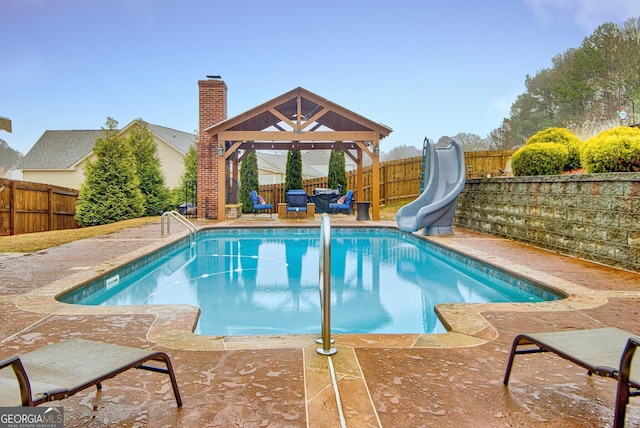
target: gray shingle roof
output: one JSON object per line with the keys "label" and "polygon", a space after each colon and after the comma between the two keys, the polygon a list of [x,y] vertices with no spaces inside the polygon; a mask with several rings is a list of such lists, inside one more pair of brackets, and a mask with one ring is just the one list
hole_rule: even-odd
{"label": "gray shingle roof", "polygon": [[[96,139],[104,137],[103,130],[47,130],[40,138],[15,168],[24,170],[35,169],[67,169],[91,153],[95,144]],[[147,123],[148,129],[154,134],[184,154],[188,152],[189,148],[195,141],[196,135],[157,125]]]}
{"label": "gray shingle roof", "polygon": [[15,167],[17,169],[64,169],[68,168],[92,152],[96,139],[103,136],[102,130],[47,130],[40,138],[31,149]]}
{"label": "gray shingle roof", "polygon": [[193,145],[196,141],[196,135],[161,126],[147,123],[147,126],[150,131],[166,142],[174,146],[178,150],[185,154],[187,153],[191,145]]}

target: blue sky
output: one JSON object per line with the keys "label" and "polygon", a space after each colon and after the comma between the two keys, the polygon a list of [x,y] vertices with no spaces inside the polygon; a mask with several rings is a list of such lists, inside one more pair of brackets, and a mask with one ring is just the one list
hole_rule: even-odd
{"label": "blue sky", "polygon": [[0,132],[0,138],[25,155],[45,130],[100,129],[110,115],[123,126],[139,117],[151,123],[194,133],[198,125],[197,81],[209,74],[220,74],[228,87],[228,116],[232,117],[299,86],[395,130],[381,145],[384,152],[402,144],[420,146],[425,136],[434,139],[464,131],[484,136],[501,124],[516,96],[523,92],[525,76],[551,65],[551,58],[579,44],[604,22],[620,23],[640,15],[640,0],[413,0],[324,0],[320,2],[286,2],[278,0],[186,0],[179,2],[172,0],[0,0],[0,114],[13,120],[13,133]]}

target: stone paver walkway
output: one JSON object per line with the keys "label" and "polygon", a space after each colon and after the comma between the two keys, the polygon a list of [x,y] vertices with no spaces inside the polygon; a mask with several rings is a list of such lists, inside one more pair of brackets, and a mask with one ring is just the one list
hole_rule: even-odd
{"label": "stone paver walkway", "polygon": [[[536,355],[517,359],[508,389],[501,384],[511,342],[517,333],[612,325],[640,335],[637,313],[640,309],[640,275],[560,255],[508,241],[457,229],[454,236],[430,238],[436,242],[566,291],[571,296],[561,301],[538,304],[443,305],[438,309],[453,331],[443,335],[373,335],[335,336],[338,353],[332,357],[344,420],[349,427],[538,427],[606,427],[612,423],[615,381],[589,376],[575,365],[551,355]],[[66,426],[103,426],[338,427],[340,418],[327,358],[317,354],[313,336],[214,338],[196,336],[191,333],[197,313],[192,307],[149,307],[110,308],[66,306],[52,299],[57,293],[185,235],[181,230],[160,238],[159,223],[76,242],[31,254],[0,254],[0,359],[72,336],[166,351],[172,357],[185,406],[177,410],[166,376],[141,371],[128,373],[105,382],[101,394],[91,389],[55,404],[64,406]],[[259,217],[206,225],[216,227],[262,227],[316,224],[320,221],[282,221]],[[640,399],[630,399],[628,426],[640,425]],[[337,214],[333,219],[336,224],[364,225]],[[393,222],[367,222],[366,226],[395,226]]]}

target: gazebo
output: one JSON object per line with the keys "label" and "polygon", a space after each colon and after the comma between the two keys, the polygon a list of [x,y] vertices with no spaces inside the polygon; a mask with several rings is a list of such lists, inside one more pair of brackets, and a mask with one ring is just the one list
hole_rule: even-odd
{"label": "gazebo", "polygon": [[[322,150],[341,149],[357,164],[357,178],[356,195],[363,195],[363,162],[365,154],[372,159],[372,220],[379,220],[380,190],[379,156],[380,141],[391,133],[393,129],[370,120],[307,90],[299,87],[232,118],[222,120],[207,126],[206,117],[216,118],[210,111],[216,111],[226,117],[226,85],[219,79],[200,81],[200,138],[198,144],[198,217],[224,219],[226,197],[229,190],[227,183],[237,181],[239,173],[238,165],[250,150]],[[200,192],[204,189],[214,189],[218,192]],[[212,205],[218,205],[215,214]],[[219,105],[222,100],[225,106]]]}

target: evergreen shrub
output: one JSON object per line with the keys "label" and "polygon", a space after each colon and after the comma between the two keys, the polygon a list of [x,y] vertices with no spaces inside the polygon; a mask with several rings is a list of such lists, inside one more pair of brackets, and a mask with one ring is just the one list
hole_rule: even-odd
{"label": "evergreen shrub", "polygon": [[346,163],[345,153],[341,150],[332,150],[330,154],[328,169],[328,187],[332,189],[337,189],[340,185],[346,193],[347,182]]}
{"label": "evergreen shrub", "polygon": [[289,190],[296,189],[303,189],[302,166],[302,158],[300,150],[294,149],[288,151],[285,175],[285,189],[284,187],[285,195]]}
{"label": "evergreen shrub", "polygon": [[144,197],[139,188],[140,182],[136,168],[136,160],[131,147],[124,139],[118,137],[117,121],[109,117],[107,121],[107,127],[102,129],[105,137],[97,139],[94,148],[95,160],[88,160],[84,172],[85,178],[81,186],[78,200],[76,204],[76,213],[75,218],[81,226],[101,225],[141,217],[144,212]]}
{"label": "evergreen shrub", "polygon": [[581,165],[580,152],[581,140],[574,134],[566,128],[550,128],[540,131],[533,135],[527,140],[526,145],[542,143],[559,143],[566,147],[568,151],[568,156],[563,168],[564,171],[569,171],[574,169],[578,169]]}
{"label": "evergreen shrub", "polygon": [[138,186],[144,198],[144,216],[155,216],[165,211],[173,209],[171,197],[169,189],[165,186],[165,180],[158,154],[158,149],[151,132],[145,122],[138,118],[136,123],[132,128],[130,134],[126,141],[130,146],[136,163],[136,171],[140,182]]}
{"label": "evergreen shrub", "polygon": [[586,173],[625,172],[640,172],[640,129],[631,127],[621,126],[600,132],[599,134],[585,141],[581,149],[581,159]]}
{"label": "evergreen shrub", "polygon": [[528,144],[516,151],[513,155],[511,160],[511,164],[514,175],[519,176],[550,175],[561,174],[569,156],[569,151],[563,144],[557,143],[546,142],[540,143]]}
{"label": "evergreen shrub", "polygon": [[255,190],[259,194],[259,178],[257,154],[253,149],[247,153],[240,165],[240,178],[239,199],[242,206],[242,213],[250,213],[254,211],[253,207],[253,203],[251,199],[251,190]]}

